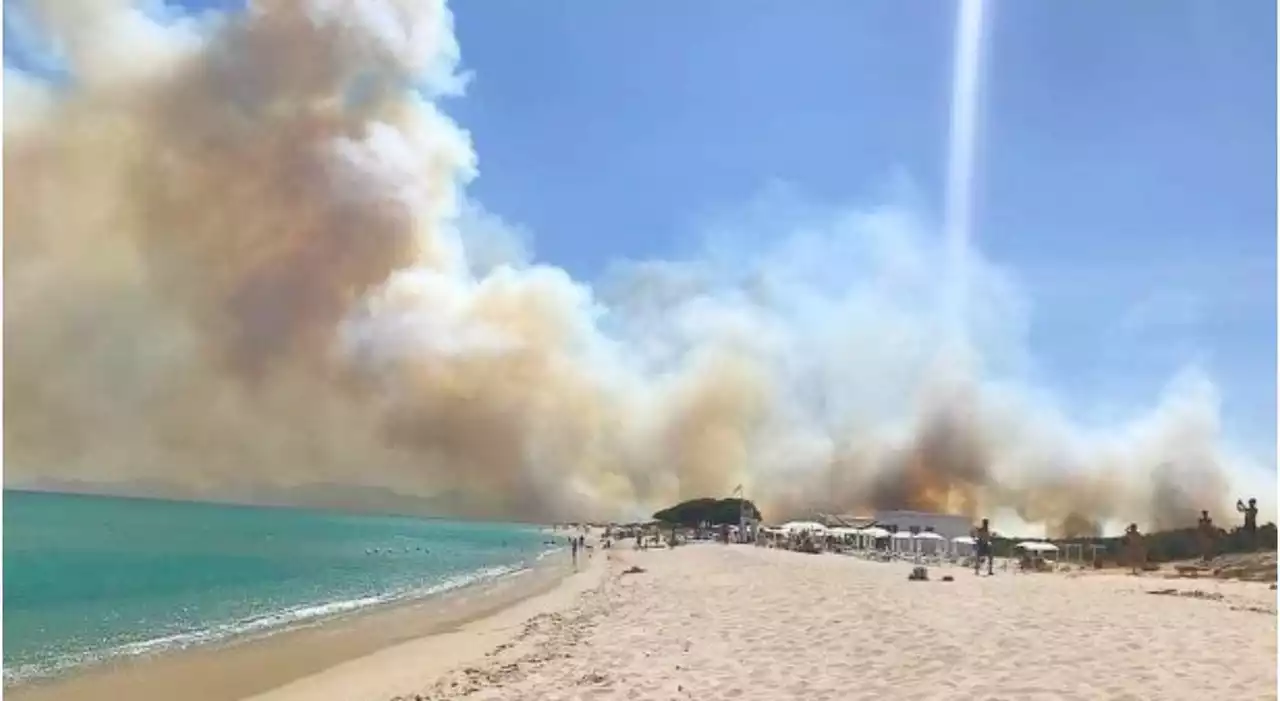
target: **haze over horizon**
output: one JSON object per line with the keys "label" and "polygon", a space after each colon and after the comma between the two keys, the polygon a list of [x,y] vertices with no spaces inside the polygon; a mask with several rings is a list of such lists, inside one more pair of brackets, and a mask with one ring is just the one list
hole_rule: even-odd
{"label": "haze over horizon", "polygon": [[[884,507],[941,509],[1083,535],[1135,520],[1147,529],[1192,524],[1201,507],[1232,523],[1236,497],[1258,496],[1266,519],[1275,516],[1275,5],[1171,2],[1160,12],[1091,1],[1060,7],[987,2],[966,246],[947,236],[945,195],[956,16],[951,10],[826,2],[745,12],[717,0],[675,14],[585,3],[487,8],[434,2],[262,2],[245,8],[120,0],[5,0],[6,487],[78,483],[241,501],[353,485],[350,508],[379,508],[379,489],[465,515],[530,519],[630,518],[691,497],[726,495],[740,482],[769,515]],[[947,281],[963,265],[963,306]]]}

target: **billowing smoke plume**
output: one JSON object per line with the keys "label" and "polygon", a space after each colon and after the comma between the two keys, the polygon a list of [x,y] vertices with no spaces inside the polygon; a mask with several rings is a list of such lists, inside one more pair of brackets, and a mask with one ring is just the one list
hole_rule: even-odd
{"label": "billowing smoke plume", "polygon": [[970,345],[944,351],[945,305],[936,282],[945,259],[928,223],[897,204],[825,212],[776,193],[740,221],[730,221],[700,261],[621,264],[593,289],[553,267],[530,263],[506,226],[465,198],[464,186],[478,171],[469,138],[434,102],[463,88],[450,14],[439,0],[263,0],[239,14],[173,18],[118,0],[43,0],[10,9],[57,47],[72,79],[44,81],[14,70],[5,73],[5,453],[8,485],[88,481],[223,498],[288,493],[305,502],[315,485],[348,485],[353,506],[378,489],[421,497],[436,511],[533,519],[636,516],[678,498],[729,493],[740,482],[772,517],[883,507],[946,509],[975,516],[1004,509],[1056,531],[1090,532],[1109,519],[1162,527],[1192,522],[1199,508],[1221,509],[1229,502],[1213,385],[1193,372],[1176,379],[1153,410],[1105,434],[1078,429],[1018,379],[1026,315],[1011,281],[977,256],[970,265]]}

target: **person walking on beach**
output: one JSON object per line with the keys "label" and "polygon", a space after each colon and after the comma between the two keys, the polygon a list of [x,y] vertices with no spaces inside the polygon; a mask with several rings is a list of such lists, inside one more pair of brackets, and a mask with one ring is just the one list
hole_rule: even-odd
{"label": "person walking on beach", "polygon": [[988,518],[983,518],[980,526],[973,531],[973,537],[975,541],[975,575],[980,575],[981,565],[984,557],[988,565],[988,575],[993,575],[993,563],[991,535]]}
{"label": "person walking on beach", "polygon": [[570,536],[571,548],[571,554],[573,563],[576,568],[577,565],[577,561],[579,546],[579,539],[576,537]]}
{"label": "person walking on beach", "polygon": [[1246,538],[1247,546],[1250,551],[1256,550],[1257,513],[1256,498],[1249,498],[1247,508],[1242,501],[1238,500],[1236,505],[1237,511],[1244,514],[1244,518],[1243,531]]}

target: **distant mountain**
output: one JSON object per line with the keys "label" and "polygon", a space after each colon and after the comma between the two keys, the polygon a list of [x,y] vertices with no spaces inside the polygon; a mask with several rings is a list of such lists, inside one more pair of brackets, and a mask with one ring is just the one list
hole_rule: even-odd
{"label": "distant mountain", "polygon": [[176,483],[171,483],[160,480],[140,480],[125,482],[106,482],[72,479],[48,478],[40,478],[32,481],[15,484],[6,482],[5,489],[24,491],[130,497],[151,497],[184,500],[197,498],[197,494],[192,490]]}
{"label": "distant mountain", "polygon": [[504,516],[491,506],[479,502],[460,492],[445,492],[425,497],[407,494],[389,488],[329,483],[314,483],[295,486],[258,486],[212,493],[208,491],[161,480],[139,480],[127,482],[98,482],[70,479],[42,479],[28,483],[4,485],[6,489],[29,491],[128,497],[138,497],[282,507],[306,507],[350,511],[450,518],[486,518],[503,521]]}

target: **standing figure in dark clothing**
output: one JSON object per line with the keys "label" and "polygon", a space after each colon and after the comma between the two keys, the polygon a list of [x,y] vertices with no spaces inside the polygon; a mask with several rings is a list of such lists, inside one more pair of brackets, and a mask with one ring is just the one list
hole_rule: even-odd
{"label": "standing figure in dark clothing", "polygon": [[1209,562],[1214,556],[1214,549],[1217,532],[1209,515],[1207,510],[1204,510],[1198,522],[1198,534],[1200,543],[1201,559],[1205,562]]}
{"label": "standing figure in dark clothing", "polygon": [[988,575],[993,575],[993,563],[991,533],[988,519],[983,518],[980,526],[973,531],[973,537],[975,541],[975,575],[980,575],[981,565],[984,557],[988,565]]}
{"label": "standing figure in dark clothing", "polygon": [[1256,549],[1257,515],[1258,511],[1255,498],[1249,498],[1247,508],[1242,501],[1238,500],[1236,505],[1237,511],[1244,514],[1244,522],[1243,529],[1248,545],[1248,547],[1251,551]]}
{"label": "standing figure in dark clothing", "polygon": [[1131,569],[1131,573],[1137,575],[1144,568],[1145,562],[1145,555],[1144,540],[1136,524],[1130,524],[1125,532],[1123,541],[1125,546],[1127,558]]}
{"label": "standing figure in dark clothing", "polygon": [[572,560],[575,568],[577,564],[577,559],[579,547],[579,541],[577,537],[570,536]]}

